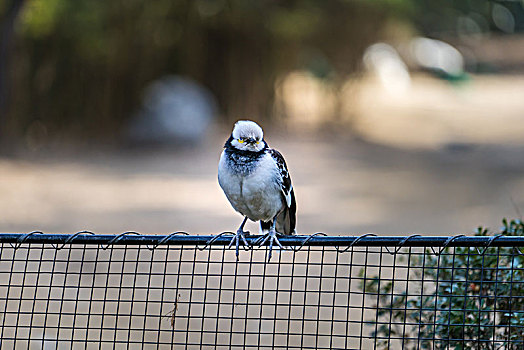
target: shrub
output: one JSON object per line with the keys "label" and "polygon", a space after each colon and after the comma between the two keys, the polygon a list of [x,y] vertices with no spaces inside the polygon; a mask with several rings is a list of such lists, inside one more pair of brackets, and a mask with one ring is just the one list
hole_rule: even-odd
{"label": "shrub", "polygon": [[[418,254],[400,254],[396,257],[395,262],[406,267],[406,258],[409,257],[409,275],[402,280],[397,276],[389,280],[382,279],[378,276],[364,278],[361,286],[368,296],[373,294],[374,306],[377,310],[376,318],[367,322],[374,330],[370,333],[379,348],[388,348],[392,345],[391,339],[398,339],[405,349],[524,349],[524,256],[518,247],[492,247],[488,248],[462,247],[448,247],[438,254],[426,247]],[[501,233],[508,236],[524,236],[524,223],[520,220],[508,221],[504,218]],[[486,236],[494,233],[480,227],[477,231],[476,236]],[[409,281],[408,286],[398,290],[405,280]]]}

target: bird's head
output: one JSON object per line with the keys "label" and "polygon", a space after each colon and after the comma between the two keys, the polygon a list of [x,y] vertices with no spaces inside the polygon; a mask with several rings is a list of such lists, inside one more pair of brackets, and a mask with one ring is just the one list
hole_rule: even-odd
{"label": "bird's head", "polygon": [[252,152],[260,152],[267,146],[263,138],[263,131],[261,127],[256,123],[252,121],[244,120],[236,122],[229,141],[230,145],[238,150]]}

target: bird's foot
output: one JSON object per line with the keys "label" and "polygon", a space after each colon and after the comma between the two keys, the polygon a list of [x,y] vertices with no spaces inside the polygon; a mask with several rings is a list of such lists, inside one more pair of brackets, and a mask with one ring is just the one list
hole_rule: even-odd
{"label": "bird's foot", "polygon": [[272,255],[272,251],[274,244],[279,245],[280,249],[285,250],[285,249],[279,241],[277,237],[278,233],[274,230],[270,230],[267,234],[263,236],[259,239],[260,243],[259,242],[259,247],[265,244],[269,241],[269,250],[268,261],[271,260]]}
{"label": "bird's foot", "polygon": [[228,246],[228,249],[232,247],[235,243],[237,262],[239,258],[239,253],[240,241],[242,241],[243,245],[247,247],[251,247],[250,246],[245,237],[250,235],[249,231],[243,231],[242,229],[238,229],[236,233],[232,239],[231,240]]}

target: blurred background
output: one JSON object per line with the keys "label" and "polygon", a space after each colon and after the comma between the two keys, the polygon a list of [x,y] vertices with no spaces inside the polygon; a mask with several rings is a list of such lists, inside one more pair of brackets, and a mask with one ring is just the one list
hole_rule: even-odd
{"label": "blurred background", "polygon": [[298,203],[298,233],[307,234],[319,231],[335,234],[446,234],[471,233],[479,224],[496,229],[503,217],[519,217],[524,205],[524,1],[334,0],[327,1],[163,0],[0,0],[0,232],[74,232],[86,229],[105,234],[133,230],[145,233],[167,233],[180,230],[196,233],[216,233],[237,228],[241,220],[223,196],[216,179],[217,162],[224,143],[237,119],[253,119],[263,126],[268,144],[284,153],[292,175]]}

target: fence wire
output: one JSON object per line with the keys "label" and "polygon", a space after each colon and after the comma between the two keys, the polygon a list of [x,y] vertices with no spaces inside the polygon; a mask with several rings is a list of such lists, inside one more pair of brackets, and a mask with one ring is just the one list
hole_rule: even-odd
{"label": "fence wire", "polygon": [[208,246],[212,236],[192,236],[177,234],[158,236],[129,233],[118,235],[94,235],[84,232],[71,235],[51,235],[34,232],[29,234],[0,234],[0,349],[394,349],[524,349],[524,257],[519,249],[524,245],[524,237],[423,237],[418,235],[403,237],[326,237],[322,236],[282,238],[281,242],[292,249],[274,252],[272,261],[267,262],[267,247],[242,251],[238,262],[233,250],[227,248],[230,237],[221,237]]}

